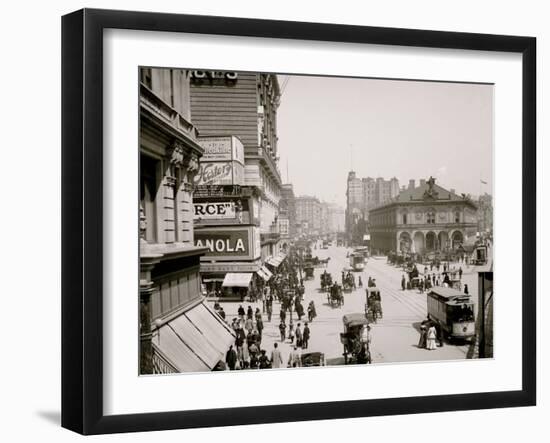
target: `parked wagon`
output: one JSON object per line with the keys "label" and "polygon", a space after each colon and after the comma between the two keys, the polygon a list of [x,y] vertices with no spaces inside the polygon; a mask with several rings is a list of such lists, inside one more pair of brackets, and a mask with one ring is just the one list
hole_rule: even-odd
{"label": "parked wagon", "polygon": [[302,367],[306,367],[325,366],[325,354],[320,352],[309,352],[307,353],[303,353],[301,356]]}
{"label": "parked wagon", "polygon": [[333,283],[331,274],[326,272],[322,273],[320,277],[321,281],[321,288],[323,292],[328,291]]}

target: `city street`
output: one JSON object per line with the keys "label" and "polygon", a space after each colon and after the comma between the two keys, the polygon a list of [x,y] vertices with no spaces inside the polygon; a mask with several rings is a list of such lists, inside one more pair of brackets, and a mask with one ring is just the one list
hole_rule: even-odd
{"label": "city street", "polygon": [[[279,343],[283,364],[298,365],[300,352],[323,353],[326,365],[343,365],[349,355],[353,362],[387,363],[455,360],[492,356],[492,302],[477,325],[471,320],[477,309],[477,269],[464,263],[477,263],[492,271],[492,117],[493,89],[491,85],[450,87],[439,83],[290,75],[245,71],[219,71],[144,67],[140,69],[140,322],[144,325],[140,333],[140,374],[221,370],[220,359],[230,367],[269,367],[266,357],[256,355],[258,345],[270,357],[275,343]],[[445,304],[429,302],[434,327],[421,336],[430,340],[419,348],[421,325],[427,318],[428,295],[418,289],[402,290],[403,269],[392,264],[416,263],[414,286],[431,278],[433,285],[443,284],[443,270],[450,271],[445,284],[458,288],[468,286],[473,304],[455,297]],[[280,342],[281,301],[284,305],[286,336],[305,327],[308,305],[314,301],[317,315],[308,327],[308,349],[294,352],[289,338]],[[237,338],[204,304],[220,309],[226,323],[235,326],[240,304],[246,312],[262,310],[262,335],[253,333],[255,318],[241,325],[246,334]],[[369,257],[362,272],[353,272],[357,288],[350,292],[351,282],[342,282],[342,271],[364,262],[362,251],[351,264],[353,249],[333,244],[337,240],[346,245],[366,245],[368,253],[389,254]],[[375,279],[379,293],[371,300],[368,337],[364,327],[368,277]],[[364,124],[371,122],[370,111],[384,119],[385,124],[372,126],[368,133],[378,133],[377,142],[364,143]],[[477,342],[446,342],[434,348],[434,335],[475,336],[477,326]],[[270,322],[263,302],[265,282],[281,300],[274,301]],[[402,142],[393,144],[384,126],[408,131],[406,150]],[[446,134],[447,125],[432,124],[433,108],[447,122],[458,117],[452,133]],[[332,296],[321,290],[321,274],[327,271],[335,284]],[[444,259],[462,263],[441,263],[440,271],[425,269],[422,261]],[[298,320],[291,290],[301,295],[304,317]],[[334,155],[334,143],[343,132],[349,144]],[[427,143],[427,128],[446,143]],[[409,106],[403,116],[395,116],[396,103]],[[484,296],[492,291],[492,277],[486,279]],[[297,284],[297,272],[302,265],[303,287]],[[468,158],[475,155],[476,167],[472,168]],[[461,127],[460,143],[453,134]],[[441,298],[457,292],[443,290]],[[281,173],[281,165],[286,164],[286,179]],[[370,343],[367,357],[365,342]]]}
{"label": "city street", "polygon": [[[413,361],[465,359],[469,352],[470,344],[446,344],[434,351],[418,348],[419,332],[419,323],[426,318],[426,293],[422,294],[417,290],[401,290],[402,270],[386,263],[386,257],[370,257],[364,271],[354,273],[357,282],[360,275],[365,287],[369,276],[375,278],[382,297],[383,318],[371,327],[372,344],[371,348],[373,363],[387,363]],[[315,271],[315,279],[304,280],[305,292],[303,304],[306,308],[311,299],[315,302],[318,317],[310,324],[311,336],[307,352],[324,352],[327,365],[344,365],[343,347],[340,341],[340,334],[343,330],[342,316],[347,313],[364,312],[365,296],[364,288],[358,288],[353,292],[345,294],[345,305],[339,308],[331,307],[327,302],[327,294],[320,291],[320,274],[324,271],[325,267],[317,267]],[[262,348],[267,350],[269,355],[276,340],[287,363],[290,347],[289,339],[281,345],[278,327],[280,304],[274,302],[272,322],[268,322],[265,314]],[[327,249],[313,249],[311,253],[321,259],[331,257],[326,270],[340,282],[342,268],[348,267],[347,248],[332,246]],[[477,302],[477,275],[474,267],[464,270],[463,282],[468,284],[473,300]],[[236,315],[239,303],[223,302],[229,324]],[[305,316],[299,322],[294,312],[293,317],[294,324],[300,323],[303,331]],[[244,302],[245,309],[249,304],[254,308],[261,307],[261,303],[252,304]]]}

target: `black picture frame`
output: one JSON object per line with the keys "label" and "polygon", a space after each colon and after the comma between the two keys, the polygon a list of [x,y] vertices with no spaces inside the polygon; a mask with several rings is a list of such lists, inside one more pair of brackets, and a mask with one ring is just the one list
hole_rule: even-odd
{"label": "black picture frame", "polygon": [[[526,406],[536,405],[536,39],[532,37],[493,35],[296,22],[156,13],[84,9],[62,17],[62,426],[82,434],[96,434],[326,419]],[[522,111],[523,207],[522,221],[523,283],[521,304],[522,326],[522,390],[513,391],[299,404],[276,405],[107,416],[103,412],[103,345],[102,341],[103,231],[102,169],[103,105],[103,31],[107,28],[343,42],[434,48],[447,48],[518,53],[522,55],[523,83]]]}

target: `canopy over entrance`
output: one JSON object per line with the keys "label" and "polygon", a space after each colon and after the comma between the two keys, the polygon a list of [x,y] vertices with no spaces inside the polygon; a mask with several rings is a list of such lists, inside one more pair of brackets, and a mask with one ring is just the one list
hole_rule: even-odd
{"label": "canopy over entrance", "polygon": [[227,273],[224,279],[222,286],[225,287],[242,287],[247,288],[250,284],[252,277],[253,273]]}

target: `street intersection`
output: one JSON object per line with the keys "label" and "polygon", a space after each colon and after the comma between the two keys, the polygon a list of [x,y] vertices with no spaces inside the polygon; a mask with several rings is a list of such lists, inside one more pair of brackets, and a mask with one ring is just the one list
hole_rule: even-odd
{"label": "street intersection", "polygon": [[[327,301],[327,294],[320,289],[320,275],[326,269],[336,281],[340,281],[342,269],[349,265],[346,255],[350,248],[331,246],[327,249],[315,248],[312,253],[322,259],[330,257],[327,267],[316,268],[314,279],[304,280],[305,291],[303,304],[306,308],[312,299],[316,305],[317,317],[309,325],[311,332],[308,349],[302,352],[321,352],[325,354],[326,365],[344,365],[343,347],[340,341],[340,334],[343,330],[342,315],[349,313],[365,313],[365,287],[369,277],[375,278],[377,286],[381,290],[383,318],[371,326],[371,351],[373,363],[393,363],[402,362],[467,359],[473,353],[469,343],[447,343],[433,351],[418,347],[420,322],[426,318],[427,295],[416,290],[401,290],[401,279],[404,273],[401,269],[387,263],[386,257],[370,257],[363,272],[354,272],[356,283],[360,275],[364,286],[344,295],[346,301],[342,307],[331,307]],[[273,348],[273,343],[278,342],[286,365],[291,346],[289,339],[281,344],[278,326],[280,305],[274,301],[272,321],[268,322],[264,314],[264,328],[261,348],[270,353]],[[477,275],[474,267],[468,268],[464,267],[463,282],[468,284],[473,301],[477,303]],[[225,302],[223,305],[228,323],[235,317],[240,303]],[[307,318],[303,316],[300,322],[293,312],[293,325],[300,323],[302,331]],[[249,303],[245,301],[242,305],[246,309],[248,305],[261,308],[261,302]]]}

